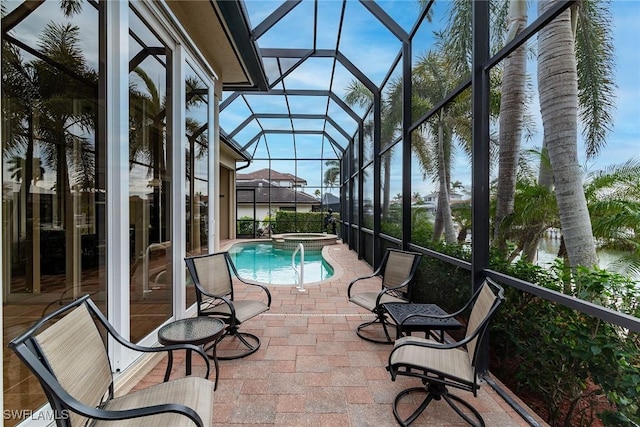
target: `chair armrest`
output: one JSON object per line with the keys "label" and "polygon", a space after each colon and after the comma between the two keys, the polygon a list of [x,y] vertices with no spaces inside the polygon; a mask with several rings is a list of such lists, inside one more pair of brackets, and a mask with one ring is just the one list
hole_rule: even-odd
{"label": "chair armrest", "polygon": [[92,419],[97,419],[111,421],[137,418],[165,413],[175,413],[183,415],[192,420],[197,427],[205,427],[200,415],[191,408],[185,405],[169,403],[131,409],[114,411],[88,407],[81,404],[83,407],[77,409],[82,409],[83,411],[72,408],[75,412]]}
{"label": "chair armrest", "polygon": [[394,287],[383,287],[383,288],[378,295],[376,299],[376,307],[380,306],[382,297],[386,294],[388,294],[398,289],[405,287],[409,284],[412,279],[411,277],[403,282],[399,285]]}
{"label": "chair armrest", "polygon": [[459,348],[464,346],[471,341],[476,338],[480,331],[476,330],[473,334],[469,335],[458,341],[442,343],[438,341],[434,341],[424,338],[410,336],[406,337],[400,338],[401,341],[396,343],[389,357],[389,361],[392,355],[398,348],[409,345],[421,347],[432,348],[443,350]]}
{"label": "chair armrest", "polygon": [[[233,303],[230,299],[225,296],[214,296],[205,292],[201,290],[202,294],[212,299],[221,301],[228,306],[230,312],[228,315],[224,313],[224,316],[230,316],[230,326],[235,325],[236,313]],[[201,315],[216,315],[216,313],[207,312],[206,310],[203,310]],[[200,308],[198,310],[201,314]],[[214,307],[218,305],[217,303]]]}
{"label": "chair armrest", "polygon": [[359,281],[362,280],[376,277],[378,275],[378,271],[377,271],[375,272],[374,272],[370,275],[360,277],[353,280],[349,283],[347,291],[348,293],[348,298],[351,298],[351,291],[354,284]]}
{"label": "chair armrest", "polygon": [[272,298],[270,292],[267,287],[260,283],[245,279],[240,276],[236,274],[236,277],[243,283],[247,285],[260,287],[266,294],[267,296],[267,306],[270,307]]}
{"label": "chair armrest", "polygon": [[231,260],[229,256],[228,251],[225,255],[228,265],[232,269],[233,273],[238,280],[245,284],[259,287],[266,293],[267,297],[267,306],[270,307],[271,303],[271,296],[270,292],[267,287],[257,282],[251,281],[240,276],[237,270],[235,264]]}

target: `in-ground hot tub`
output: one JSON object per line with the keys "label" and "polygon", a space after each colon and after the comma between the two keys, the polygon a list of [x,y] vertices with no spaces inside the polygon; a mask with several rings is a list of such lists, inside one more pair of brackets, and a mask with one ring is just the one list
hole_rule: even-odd
{"label": "in-ground hot tub", "polygon": [[272,235],[272,240],[274,248],[290,250],[294,250],[300,242],[303,244],[305,251],[321,250],[324,246],[336,244],[337,242],[338,236],[334,234],[314,233],[288,233],[284,234],[278,234]]}

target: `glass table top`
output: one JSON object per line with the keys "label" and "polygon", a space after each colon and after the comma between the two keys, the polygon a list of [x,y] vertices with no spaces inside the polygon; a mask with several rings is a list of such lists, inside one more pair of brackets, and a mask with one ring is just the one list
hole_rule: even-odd
{"label": "glass table top", "polygon": [[225,329],[225,324],[221,319],[206,317],[195,317],[178,320],[170,323],[162,327],[158,332],[159,341],[164,344],[187,343],[196,343],[200,341],[208,341],[212,340],[220,334]]}

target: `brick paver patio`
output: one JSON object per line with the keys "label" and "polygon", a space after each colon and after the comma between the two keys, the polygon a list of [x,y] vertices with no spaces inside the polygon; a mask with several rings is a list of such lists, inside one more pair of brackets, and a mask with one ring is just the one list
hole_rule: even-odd
{"label": "brick paver patio", "polygon": [[[371,273],[371,268],[344,244],[329,246],[324,254],[335,270],[333,279],[317,284],[305,284],[306,292],[300,292],[293,286],[271,286],[272,304],[270,311],[245,323],[240,329],[261,337],[261,349],[244,359],[220,361],[220,378],[214,406],[214,426],[353,426],[397,426],[392,411],[392,403],[397,393],[406,388],[419,385],[419,379],[400,378],[394,383],[385,369],[391,346],[371,343],[358,338],[355,332],[357,325],[372,318],[370,313],[347,301],[347,286],[351,279]],[[476,399],[470,392],[452,391],[471,402],[482,414],[487,426],[529,426],[489,385],[483,385]],[[465,426],[464,421],[443,402],[432,402],[427,410],[412,426]],[[134,387],[138,389],[162,381],[166,364],[165,357]],[[174,363],[173,379],[184,375],[184,357],[179,356]],[[203,363],[194,356],[194,375],[204,374]],[[371,285],[379,287],[379,282],[372,281]],[[244,298],[241,291],[235,298]]]}

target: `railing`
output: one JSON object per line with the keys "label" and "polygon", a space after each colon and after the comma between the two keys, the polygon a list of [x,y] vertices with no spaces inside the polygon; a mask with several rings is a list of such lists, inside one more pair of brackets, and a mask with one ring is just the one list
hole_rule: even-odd
{"label": "railing", "polygon": [[[300,242],[292,254],[292,268],[296,273],[298,278],[296,287],[299,292],[305,292],[304,285],[304,246]],[[298,270],[295,265],[295,257],[298,252],[300,252],[300,270]]]}
{"label": "railing", "polygon": [[[145,251],[143,257],[143,300],[146,294],[152,292],[152,290],[149,286],[149,257],[151,252],[155,250],[165,250],[171,246],[171,241],[164,241],[166,242],[153,243],[148,246]],[[159,280],[166,272],[165,268],[163,267],[156,276],[154,280],[154,285],[157,286]]]}

